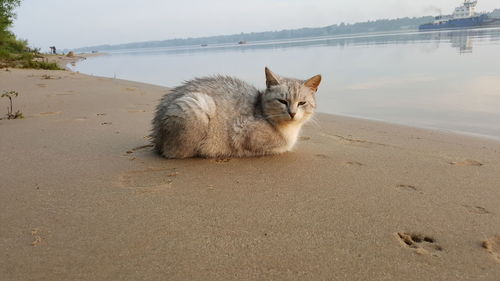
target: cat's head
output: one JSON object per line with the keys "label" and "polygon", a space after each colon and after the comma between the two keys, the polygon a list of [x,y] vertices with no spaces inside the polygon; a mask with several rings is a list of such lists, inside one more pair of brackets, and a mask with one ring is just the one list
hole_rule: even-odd
{"label": "cat's head", "polygon": [[296,79],[280,77],[272,72],[266,67],[265,69],[267,90],[262,95],[262,105],[264,116],[274,123],[278,124],[295,123],[303,123],[309,119],[313,114],[316,107],[316,103],[315,94],[321,81],[321,75],[317,75],[305,81]]}

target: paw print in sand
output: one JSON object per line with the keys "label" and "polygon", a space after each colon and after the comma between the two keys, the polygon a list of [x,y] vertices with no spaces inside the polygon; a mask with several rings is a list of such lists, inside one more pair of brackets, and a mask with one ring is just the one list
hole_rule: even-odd
{"label": "paw print in sand", "polygon": [[429,255],[437,256],[437,253],[443,251],[442,247],[436,243],[436,240],[432,237],[417,233],[399,232],[396,234],[396,238],[400,241],[400,243],[404,246],[414,250],[417,254],[422,255]]}

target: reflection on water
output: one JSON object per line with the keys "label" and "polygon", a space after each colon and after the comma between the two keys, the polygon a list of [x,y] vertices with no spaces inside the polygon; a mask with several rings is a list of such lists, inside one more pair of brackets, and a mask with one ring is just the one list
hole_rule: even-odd
{"label": "reflection on water", "polygon": [[218,73],[237,76],[262,88],[264,84],[263,69],[267,65],[276,72],[292,77],[307,78],[318,73],[324,74],[324,81],[318,94],[319,111],[381,120],[416,126],[444,129],[500,137],[500,28],[467,30],[368,34],[332,37],[310,38],[300,40],[255,42],[242,45],[230,44],[173,48],[143,49],[115,51],[106,56],[96,57],[79,63],[73,69],[84,73],[132,80],[168,86],[174,86],[193,77],[210,75]]}
{"label": "reflection on water", "polygon": [[451,37],[451,42],[453,47],[459,49],[460,53],[471,53],[473,48],[473,43],[472,45],[473,40],[471,38],[468,34],[463,34],[463,36],[457,36]]}
{"label": "reflection on water", "polygon": [[414,32],[380,33],[361,34],[329,37],[320,37],[274,41],[264,41],[242,44],[235,43],[231,44],[222,44],[195,46],[172,47],[141,49],[132,49],[111,51],[112,54],[144,55],[167,54],[191,54],[203,52],[224,52],[230,50],[239,50],[243,52],[246,50],[269,49],[276,49],[293,47],[329,46],[336,46],[347,47],[355,45],[405,44],[413,44],[423,42],[433,42],[437,49],[440,44],[450,44],[461,52],[468,52],[472,51],[472,44],[474,40],[497,40],[500,36],[500,29],[496,28],[490,29],[476,29],[445,31]]}
{"label": "reflection on water", "polygon": [[[459,31],[447,32],[442,32],[434,33],[435,38],[431,39],[438,42],[442,41],[446,42],[447,41],[451,42],[451,46],[459,50],[459,53],[472,53],[473,47],[473,41],[481,38],[484,39],[492,39],[491,34],[491,30],[457,30]],[[493,34],[495,34],[496,30],[493,30]]]}

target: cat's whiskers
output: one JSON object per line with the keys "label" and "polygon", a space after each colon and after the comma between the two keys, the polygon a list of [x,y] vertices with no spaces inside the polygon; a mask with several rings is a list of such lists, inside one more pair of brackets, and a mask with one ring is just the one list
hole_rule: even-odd
{"label": "cat's whiskers", "polygon": [[310,118],[309,121],[309,122],[317,128],[321,128],[321,126],[319,122],[316,117],[317,116],[314,116]]}

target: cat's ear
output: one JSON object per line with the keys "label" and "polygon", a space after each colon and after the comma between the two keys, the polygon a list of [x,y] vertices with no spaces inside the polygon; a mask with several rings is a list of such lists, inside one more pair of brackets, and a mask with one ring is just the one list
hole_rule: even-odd
{"label": "cat's ear", "polygon": [[322,77],[320,76],[322,75],[317,75],[307,80],[304,84],[307,87],[311,89],[316,92],[321,82]]}
{"label": "cat's ear", "polygon": [[270,68],[265,67],[266,83],[267,88],[269,88],[273,86],[279,85],[280,83],[279,81],[279,77],[270,70],[268,69]]}

